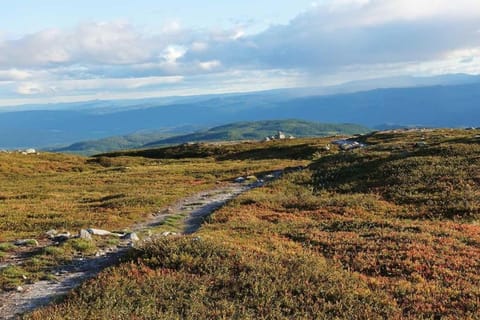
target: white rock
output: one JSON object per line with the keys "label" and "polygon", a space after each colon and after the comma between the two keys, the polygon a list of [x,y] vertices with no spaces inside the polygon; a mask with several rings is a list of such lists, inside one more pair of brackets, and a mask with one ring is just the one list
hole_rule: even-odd
{"label": "white rock", "polygon": [[107,253],[103,250],[100,250],[96,252],[95,255],[96,257],[105,256],[106,254]]}
{"label": "white rock", "polygon": [[121,238],[122,238],[127,234],[123,233],[111,232],[110,234],[111,236],[115,236]]}
{"label": "white rock", "polygon": [[139,241],[140,239],[136,233],[134,232],[130,233],[129,233],[123,237],[123,239],[132,241],[133,242]]}
{"label": "white rock", "polygon": [[49,238],[53,238],[54,236],[58,234],[58,231],[54,229],[52,229],[48,231],[45,233],[48,237],[49,235]]}
{"label": "white rock", "polygon": [[93,235],[105,236],[113,234],[110,231],[99,229],[90,228],[86,230]]}
{"label": "white rock", "polygon": [[79,232],[79,236],[78,237],[82,239],[91,240],[92,238],[91,234],[86,230],[85,229],[81,229]]}
{"label": "white rock", "polygon": [[17,292],[23,292],[24,290],[24,288],[20,286],[17,286],[16,289]]}

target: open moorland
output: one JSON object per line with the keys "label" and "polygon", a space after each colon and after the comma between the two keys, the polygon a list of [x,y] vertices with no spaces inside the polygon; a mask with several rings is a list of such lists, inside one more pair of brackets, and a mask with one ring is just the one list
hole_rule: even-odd
{"label": "open moorland", "polygon": [[[45,154],[34,159],[13,155],[1,155],[7,159],[16,156],[15,161],[2,161],[2,173],[6,182],[1,201],[3,241],[13,240],[19,235],[37,237],[50,227],[71,230],[91,226],[124,228],[179,199],[196,191],[229,181],[240,175],[252,175],[270,170],[308,164],[307,170],[286,170],[281,178],[245,193],[211,215],[194,235],[159,237],[132,250],[125,262],[105,270],[70,293],[64,300],[24,316],[28,319],[379,319],[479,319],[480,299],[480,130],[444,130],[383,131],[361,136],[341,146],[330,144],[335,138],[224,145],[197,145],[110,154],[89,159],[85,158]],[[4,283],[23,281],[20,273],[3,273]],[[47,221],[41,226],[29,221]]]}
{"label": "open moorland", "polygon": [[[173,204],[180,200],[204,190],[210,190],[229,183],[239,176],[248,176],[292,166],[309,163],[307,159],[296,157],[292,161],[288,156],[281,159],[241,159],[236,154],[244,154],[246,150],[264,148],[261,143],[245,143],[233,148],[231,156],[218,161],[215,157],[203,157],[192,155],[196,159],[174,159],[167,157],[158,160],[140,157],[104,157],[88,158],[48,153],[25,155],[18,153],[0,153],[0,173],[2,184],[0,192],[0,290],[8,291],[40,279],[55,279],[53,268],[78,258],[94,256],[100,250],[119,244],[118,237],[94,237],[93,242],[73,238],[67,241],[52,241],[50,232],[75,235],[82,229],[93,228],[122,232],[130,230],[132,226],[162,214]],[[158,231],[178,229],[184,217],[169,217]],[[298,140],[289,142],[293,148],[325,142],[314,140],[307,142]],[[196,145],[190,147],[203,155],[205,150],[215,149],[219,146]],[[18,240],[25,242],[20,247],[13,244]],[[282,143],[272,142],[270,146],[275,148]]]}

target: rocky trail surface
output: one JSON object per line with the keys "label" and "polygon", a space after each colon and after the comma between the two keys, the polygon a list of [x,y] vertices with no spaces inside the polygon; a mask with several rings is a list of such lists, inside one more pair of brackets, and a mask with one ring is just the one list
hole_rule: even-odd
{"label": "rocky trail surface", "polygon": [[[0,295],[0,319],[14,319],[22,314],[47,304],[62,296],[88,279],[93,277],[106,268],[120,262],[125,255],[134,244],[131,239],[123,239],[116,247],[111,247],[94,257],[88,258],[78,258],[68,265],[61,266],[51,272],[56,275],[56,281],[46,280],[23,286],[16,291],[7,292]],[[230,200],[249,190],[264,185],[264,179],[251,183],[232,183],[218,186],[211,190],[201,192],[180,201],[174,205],[154,216],[146,222],[140,223],[132,227],[133,232],[145,232],[161,224],[169,216],[181,215],[185,217],[183,234],[191,234],[199,229],[205,217],[226,204]],[[275,171],[265,176],[265,181],[276,179],[282,175],[282,171]],[[162,236],[154,234],[152,236],[143,238],[142,242],[149,241],[153,236]],[[14,263],[21,263],[21,260]],[[168,233],[162,235],[168,236]]]}

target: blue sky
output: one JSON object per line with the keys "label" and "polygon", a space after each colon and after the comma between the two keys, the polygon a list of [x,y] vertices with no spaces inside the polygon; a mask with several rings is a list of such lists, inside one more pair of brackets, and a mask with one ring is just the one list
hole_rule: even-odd
{"label": "blue sky", "polygon": [[255,32],[272,24],[284,24],[297,15],[311,6],[313,1],[307,0],[285,1],[266,0],[256,1],[252,0],[234,1],[217,0],[203,1],[188,0],[166,1],[142,0],[138,1],[120,0],[73,0],[69,1],[61,0],[15,0],[6,6],[5,10],[0,19],[0,30],[7,31],[9,36],[14,38],[48,28],[67,28],[86,21],[103,21],[126,20],[133,24],[153,31],[157,28],[161,28],[165,23],[176,21],[193,28],[231,27],[233,25],[241,23],[253,23]]}
{"label": "blue sky", "polygon": [[16,0],[4,5],[0,17],[0,106],[34,103],[64,102],[98,99],[116,99],[247,91],[286,87],[329,85],[354,80],[403,75],[425,76],[452,73],[480,74],[480,0],[361,0],[277,1],[269,0],[219,1],[87,0],[79,1],[41,0]]}

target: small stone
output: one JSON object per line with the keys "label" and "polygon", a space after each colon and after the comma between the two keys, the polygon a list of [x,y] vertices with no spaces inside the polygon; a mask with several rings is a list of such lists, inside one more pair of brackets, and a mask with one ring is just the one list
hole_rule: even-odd
{"label": "small stone", "polygon": [[164,232],[163,231],[162,236],[166,237],[170,235],[172,233],[170,232],[166,231],[168,232]]}
{"label": "small stone", "polygon": [[28,276],[23,275],[22,274],[22,279],[25,280],[29,279],[26,277]]}
{"label": "small stone", "polygon": [[140,239],[136,233],[134,232],[130,233],[129,233],[123,237],[123,239],[132,241],[133,242],[139,241]]}
{"label": "small stone", "polygon": [[100,251],[97,251],[95,255],[96,257],[105,256],[106,254],[106,252],[102,250],[98,250]]}
{"label": "small stone", "polygon": [[87,230],[83,229],[81,229],[79,233],[79,236],[77,236],[81,239],[92,240],[92,236],[91,235]]}
{"label": "small stone", "polygon": [[54,229],[52,229],[50,230],[45,233],[48,237],[52,239],[54,236],[58,234],[58,231]]}
{"label": "small stone", "polygon": [[21,286],[17,286],[16,289],[17,292],[23,292],[24,290],[25,289]]}
{"label": "small stone", "polygon": [[418,141],[420,142],[416,142],[414,146],[419,148],[424,147],[428,146],[427,145],[427,143],[423,141]]}

